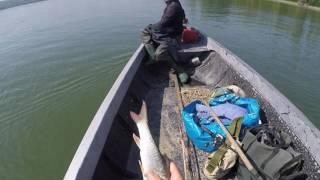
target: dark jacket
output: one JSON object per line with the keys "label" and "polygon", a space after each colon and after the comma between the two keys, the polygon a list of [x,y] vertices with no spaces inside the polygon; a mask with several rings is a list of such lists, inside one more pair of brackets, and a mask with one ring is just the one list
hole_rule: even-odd
{"label": "dark jacket", "polygon": [[160,21],[157,23],[152,25],[152,28],[155,32],[163,34],[172,37],[176,36],[181,34],[183,30],[183,21],[185,18],[185,13],[179,1],[180,0],[167,0],[166,3],[167,5],[164,11]]}

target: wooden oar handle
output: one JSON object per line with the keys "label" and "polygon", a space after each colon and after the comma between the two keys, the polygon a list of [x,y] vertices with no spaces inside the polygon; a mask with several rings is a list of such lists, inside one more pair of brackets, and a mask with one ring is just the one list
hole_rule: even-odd
{"label": "wooden oar handle", "polygon": [[187,135],[186,134],[183,129],[184,126],[183,121],[181,116],[181,112],[183,108],[183,106],[181,94],[180,87],[177,75],[171,74],[170,75],[173,80],[175,85],[176,95],[178,102],[178,116],[181,123],[180,125],[179,123],[179,130],[182,137],[182,142],[181,140],[183,154],[184,168],[184,176],[185,180],[192,180],[192,170],[190,166],[191,164],[190,155],[190,151],[188,145],[189,144]]}

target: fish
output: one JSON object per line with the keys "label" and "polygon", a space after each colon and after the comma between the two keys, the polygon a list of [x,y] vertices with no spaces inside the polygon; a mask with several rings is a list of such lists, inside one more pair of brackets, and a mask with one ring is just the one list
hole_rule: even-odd
{"label": "fish", "polygon": [[134,112],[130,111],[130,115],[136,124],[138,128],[139,135],[140,137],[133,133],[133,138],[140,150],[140,157],[141,161],[139,163],[142,171],[143,177],[143,179],[147,179],[145,175],[146,174],[150,172],[153,172],[158,175],[161,179],[165,180],[169,179],[168,178],[167,172],[164,165],[164,162],[158,149],[151,134],[148,123],[147,110],[147,106],[145,102],[143,101],[141,109],[139,115]]}

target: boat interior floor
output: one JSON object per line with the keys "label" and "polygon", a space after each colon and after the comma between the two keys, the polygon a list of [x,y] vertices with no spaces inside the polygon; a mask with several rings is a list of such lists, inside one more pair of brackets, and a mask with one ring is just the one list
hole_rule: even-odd
{"label": "boat interior floor", "polygon": [[[183,172],[183,157],[181,140],[183,140],[179,131],[179,125],[181,122],[178,106],[178,101],[174,84],[170,79],[169,75],[170,70],[165,63],[161,63],[151,66],[141,65],[137,72],[121,105],[117,115],[113,122],[111,131],[107,139],[93,178],[98,180],[103,179],[142,179],[141,172],[138,161],[140,156],[138,147],[134,142],[132,136],[133,133],[139,134],[135,124],[129,115],[129,111],[139,112],[142,100],[145,100],[148,108],[148,119],[150,129],[153,137],[161,153],[177,164],[181,172]],[[271,122],[279,123],[278,115],[274,113],[272,109],[269,109],[269,105],[261,99],[253,87],[223,61],[219,55],[212,51],[210,52],[192,53],[186,56],[198,56],[203,63],[198,67],[188,67],[188,72],[193,75],[188,87],[200,86],[211,90],[218,86],[235,84],[241,87],[249,96],[258,98],[262,108],[262,120]],[[191,164],[193,171],[193,179],[205,179],[202,170],[203,166],[208,154],[195,149],[194,153],[191,156]],[[310,174],[314,174],[313,168],[308,168],[312,163],[310,156],[306,153],[304,156],[306,162],[310,161],[305,168]],[[300,152],[304,149],[299,149],[299,144],[297,148]]]}

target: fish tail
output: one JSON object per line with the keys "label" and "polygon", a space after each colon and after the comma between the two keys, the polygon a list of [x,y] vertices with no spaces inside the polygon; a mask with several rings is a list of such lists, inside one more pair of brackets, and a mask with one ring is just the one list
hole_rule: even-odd
{"label": "fish tail", "polygon": [[139,114],[137,114],[134,112],[130,111],[130,115],[133,120],[137,123],[144,121],[147,121],[147,109],[145,101],[143,101],[142,104],[142,106]]}

